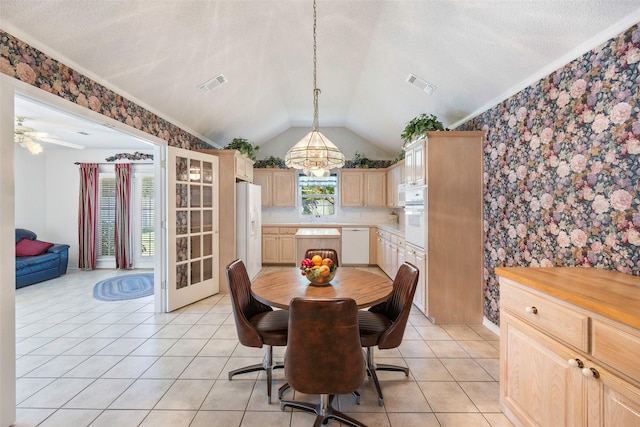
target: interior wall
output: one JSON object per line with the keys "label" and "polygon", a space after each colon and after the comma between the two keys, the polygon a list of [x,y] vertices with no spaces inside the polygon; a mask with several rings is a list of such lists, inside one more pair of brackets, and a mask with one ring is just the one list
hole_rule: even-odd
{"label": "interior wall", "polygon": [[16,173],[15,186],[15,227],[31,230],[37,234],[40,239],[47,240],[46,229],[47,193],[46,152],[35,155],[31,154],[27,149],[19,146],[15,146],[15,169]]}
{"label": "interior wall", "polygon": [[485,231],[485,316],[493,322],[499,324],[499,283],[493,269],[498,266],[564,266],[597,267],[640,276],[640,103],[640,25],[634,25],[625,32],[594,49],[461,126],[459,130],[486,130],[486,139],[484,153],[486,193],[484,199]]}

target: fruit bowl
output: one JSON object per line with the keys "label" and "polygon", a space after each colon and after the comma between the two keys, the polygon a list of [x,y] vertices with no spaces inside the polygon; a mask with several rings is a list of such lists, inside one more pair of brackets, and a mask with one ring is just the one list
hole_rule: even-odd
{"label": "fruit bowl", "polygon": [[335,276],[337,269],[333,270],[335,271],[330,271],[328,275],[325,276],[319,275],[316,277],[313,276],[313,273],[309,274],[308,272],[306,275],[306,277],[312,285],[321,286],[325,286],[330,284],[330,282]]}
{"label": "fruit bowl", "polygon": [[321,286],[326,286],[330,284],[330,282],[335,276],[338,267],[328,258],[323,259],[318,256],[314,256],[312,259],[306,258],[302,261],[301,265],[302,275],[306,277],[312,285]]}

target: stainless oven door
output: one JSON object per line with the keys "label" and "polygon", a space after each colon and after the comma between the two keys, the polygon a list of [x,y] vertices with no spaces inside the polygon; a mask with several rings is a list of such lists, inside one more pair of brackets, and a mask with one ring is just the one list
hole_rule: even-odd
{"label": "stainless oven door", "polygon": [[427,230],[427,225],[426,210],[424,205],[407,205],[405,208],[405,242],[423,249],[425,249],[426,236]]}

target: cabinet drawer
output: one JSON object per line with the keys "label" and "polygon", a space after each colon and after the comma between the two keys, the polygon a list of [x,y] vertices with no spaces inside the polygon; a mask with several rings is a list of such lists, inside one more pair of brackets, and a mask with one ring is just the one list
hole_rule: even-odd
{"label": "cabinet drawer", "polygon": [[636,380],[640,379],[640,363],[637,361],[640,354],[640,331],[630,329],[597,319],[592,319],[592,354],[598,361],[606,364],[624,374]]}
{"label": "cabinet drawer", "polygon": [[279,234],[279,229],[276,227],[263,227],[262,229],[262,233],[265,234]]}
{"label": "cabinet drawer", "polygon": [[279,228],[279,234],[288,234],[295,235],[297,231],[297,228]]}
{"label": "cabinet drawer", "polygon": [[507,310],[534,326],[542,330],[556,338],[584,352],[589,352],[589,317],[583,314],[552,301],[545,297],[522,290],[510,284],[508,279],[501,278],[500,303],[502,310]]}

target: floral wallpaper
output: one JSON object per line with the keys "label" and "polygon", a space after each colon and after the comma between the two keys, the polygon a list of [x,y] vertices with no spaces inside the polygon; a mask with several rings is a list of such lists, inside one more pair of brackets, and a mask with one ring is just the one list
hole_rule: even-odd
{"label": "floral wallpaper", "polygon": [[0,29],[0,72],[20,80],[75,103],[167,141],[170,146],[193,150],[211,148],[207,143],[192,135],[85,76],[50,57]]}
{"label": "floral wallpaper", "polygon": [[493,269],[497,266],[574,266],[603,268],[640,276],[640,123],[638,119],[640,108],[640,26],[636,25],[617,37],[592,50],[543,79],[461,126],[458,130],[484,130],[486,134],[484,153],[485,179],[485,316],[494,323],[499,324],[499,284]]}

